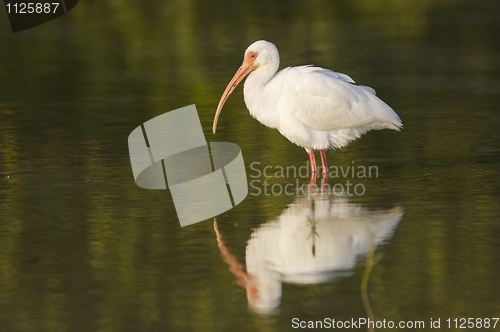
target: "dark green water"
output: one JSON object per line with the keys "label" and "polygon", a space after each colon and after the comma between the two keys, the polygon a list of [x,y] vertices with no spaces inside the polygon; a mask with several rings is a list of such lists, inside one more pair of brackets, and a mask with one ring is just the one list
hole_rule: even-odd
{"label": "dark green water", "polygon": [[[500,318],[500,112],[500,26],[498,1],[271,1],[261,2],[203,1],[83,1],[67,15],[44,25],[13,35],[3,8],[0,13],[0,331],[292,331],[292,318],[308,320],[369,318],[390,321],[425,321],[425,330],[430,329],[430,319],[440,319],[444,330],[447,318]],[[240,86],[227,101],[215,136],[211,133],[212,120],[220,95],[240,64],[246,47],[259,38],[274,42],[280,51],[281,67],[312,64],[348,74],[358,83],[376,88],[378,95],[398,112],[406,128],[401,132],[388,131],[372,132],[339,151],[326,153],[331,166],[377,167],[377,176],[363,177],[348,175],[330,179],[329,185],[361,184],[364,195],[309,195],[296,189],[307,188],[308,178],[275,176],[279,166],[305,166],[307,154],[275,131],[264,127],[247,114]],[[134,185],[126,138],[134,128],[155,116],[195,103],[208,141],[234,142],[241,147],[250,181],[255,180],[244,202],[217,218],[222,241],[218,246],[212,219],[181,229],[169,191],[144,190]],[[268,298],[265,310],[253,307],[240,283],[244,279],[269,281],[260,291],[261,299]],[[289,194],[258,193],[289,185]],[[232,261],[246,265],[246,269],[230,268]],[[268,165],[270,178],[258,175]]]}

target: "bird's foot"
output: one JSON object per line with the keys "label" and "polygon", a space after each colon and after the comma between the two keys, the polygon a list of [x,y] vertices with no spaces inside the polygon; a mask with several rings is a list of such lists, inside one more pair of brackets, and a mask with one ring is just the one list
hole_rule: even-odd
{"label": "bird's foot", "polygon": [[321,186],[322,192],[326,191],[328,189],[327,187],[328,181],[328,177],[325,178],[324,176],[321,182]]}
{"label": "bird's foot", "polygon": [[318,188],[315,182],[310,182],[308,189],[308,194],[309,199],[313,199],[316,195],[318,192]]}
{"label": "bird's foot", "polygon": [[311,176],[310,181],[311,184],[315,184],[317,179],[317,172],[313,172],[315,171],[311,172]]}

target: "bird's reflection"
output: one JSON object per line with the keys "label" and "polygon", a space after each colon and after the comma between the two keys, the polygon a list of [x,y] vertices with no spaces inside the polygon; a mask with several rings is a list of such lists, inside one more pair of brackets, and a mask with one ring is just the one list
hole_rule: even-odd
{"label": "bird's reflection", "polygon": [[377,245],[389,239],[403,214],[401,206],[386,210],[369,210],[361,205],[353,203],[348,199],[322,193],[311,197],[298,197],[276,218],[254,229],[246,249],[246,272],[244,265],[238,262],[236,258],[225,245],[215,221],[214,226],[221,254],[228,265],[231,272],[236,276],[237,284],[246,289],[250,308],[259,313],[271,313],[279,308],[282,292],[282,283],[304,284],[320,284],[337,277],[351,274],[357,262],[356,258],[363,255],[370,256]]}

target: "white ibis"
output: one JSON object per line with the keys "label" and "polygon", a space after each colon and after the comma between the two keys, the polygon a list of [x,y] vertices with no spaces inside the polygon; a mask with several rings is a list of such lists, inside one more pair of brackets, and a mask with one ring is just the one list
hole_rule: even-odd
{"label": "white ibis", "polygon": [[226,100],[243,78],[248,75],[244,85],[244,99],[250,114],[265,126],[276,129],[291,142],[305,149],[309,155],[312,171],[312,177],[316,178],[317,171],[314,150],[320,150],[324,178],[328,176],[328,170],[325,149],[339,149],[371,130],[392,129],[398,131],[402,128],[401,120],[394,110],[375,95],[375,90],[369,87],[357,85],[349,76],[318,67],[310,66],[288,67],[278,72],[279,62],[279,52],[274,44],[261,40],[250,45],[245,52],[243,63],[231,80],[225,90],[218,105],[213,124],[213,132],[215,133],[219,116]]}

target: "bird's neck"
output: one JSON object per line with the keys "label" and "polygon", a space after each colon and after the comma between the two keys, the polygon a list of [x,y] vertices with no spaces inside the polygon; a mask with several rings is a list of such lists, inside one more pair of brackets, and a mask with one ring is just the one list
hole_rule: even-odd
{"label": "bird's neck", "polygon": [[244,85],[244,100],[251,115],[263,124],[272,128],[277,128],[278,115],[273,104],[274,97],[269,88],[269,83],[272,79],[278,69],[279,63],[274,64],[269,64],[258,68],[249,74]]}

